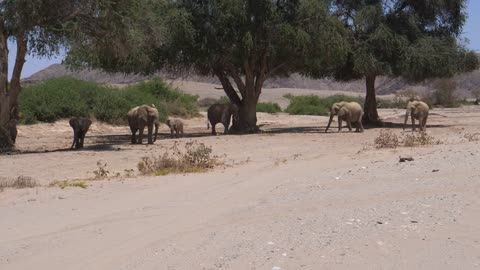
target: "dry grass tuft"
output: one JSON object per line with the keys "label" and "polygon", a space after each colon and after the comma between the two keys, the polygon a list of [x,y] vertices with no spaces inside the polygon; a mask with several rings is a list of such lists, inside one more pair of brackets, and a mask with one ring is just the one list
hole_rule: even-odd
{"label": "dry grass tuft", "polygon": [[422,131],[418,133],[406,134],[402,142],[403,146],[407,147],[411,147],[429,145],[437,145],[442,143],[441,141],[436,139],[432,136],[427,134],[425,131]]}
{"label": "dry grass tuft", "polygon": [[475,142],[480,140],[480,133],[466,133],[465,135],[464,133],[464,137],[467,141],[471,142]]}
{"label": "dry grass tuft", "polygon": [[382,130],[379,135],[379,136],[374,139],[374,144],[377,149],[388,148],[392,148],[394,149],[398,147],[410,147],[430,145],[436,145],[444,143],[441,140],[437,139],[423,131],[416,133],[406,134],[402,137],[398,136],[391,130]]}
{"label": "dry grass tuft", "polygon": [[97,161],[97,164],[98,170],[93,171],[93,172],[95,175],[95,179],[102,179],[108,177],[108,176],[110,173],[111,172],[107,170],[107,163],[102,163],[101,161]]}
{"label": "dry grass tuft", "polygon": [[3,189],[8,188],[20,189],[27,188],[31,188],[39,186],[38,182],[32,178],[27,176],[19,176],[15,179],[4,178],[0,178],[0,191],[3,191]]}
{"label": "dry grass tuft", "polygon": [[65,180],[63,181],[54,181],[48,185],[50,186],[48,187],[54,187],[56,186],[62,189],[66,188],[67,187],[79,187],[85,189],[89,186],[84,182],[72,181]]}
{"label": "dry grass tuft", "polygon": [[212,148],[200,142],[193,141],[185,143],[184,150],[180,150],[178,142],[174,142],[173,146],[166,152],[162,155],[157,157],[143,157],[141,161],[138,163],[137,167],[140,173],[146,175],[155,175],[160,176],[172,173],[193,173],[204,172],[215,167],[217,165],[223,164],[222,163],[219,156],[212,155]]}
{"label": "dry grass tuft", "polygon": [[400,140],[398,136],[390,130],[381,130],[379,136],[374,139],[374,144],[377,149],[386,148],[392,148],[394,149],[398,147],[400,143]]}

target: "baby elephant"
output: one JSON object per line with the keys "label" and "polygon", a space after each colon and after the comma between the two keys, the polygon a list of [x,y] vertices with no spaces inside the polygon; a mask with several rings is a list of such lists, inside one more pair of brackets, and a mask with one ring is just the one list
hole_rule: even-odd
{"label": "baby elephant", "polygon": [[326,130],[325,128],[325,133],[327,132],[331,124],[334,115],[338,115],[338,132],[341,132],[342,128],[342,120],[346,121],[350,132],[352,129],[352,124],[356,124],[356,132],[362,132],[364,131],[362,123],[363,110],[361,106],[356,102],[339,102],[335,103],[331,106],[330,113],[330,117]]}
{"label": "baby elephant", "polygon": [[415,131],[415,120],[416,118],[419,122],[419,126],[421,131],[425,130],[426,128],[426,124],[429,112],[429,106],[425,103],[421,101],[409,101],[407,105],[404,123],[403,130],[405,130],[405,129],[409,114],[411,114],[412,128],[413,131]]}
{"label": "baby elephant", "polygon": [[[166,121],[166,125],[169,126],[171,133],[171,138],[176,138],[183,137],[183,123],[181,120],[177,119],[169,119],[167,120]],[[175,131],[175,136],[174,134]]]}
{"label": "baby elephant", "polygon": [[71,148],[72,150],[75,145],[75,149],[83,148],[85,135],[87,133],[92,122],[90,119],[81,117],[75,117],[70,119],[69,123],[73,130],[74,134],[73,142]]}

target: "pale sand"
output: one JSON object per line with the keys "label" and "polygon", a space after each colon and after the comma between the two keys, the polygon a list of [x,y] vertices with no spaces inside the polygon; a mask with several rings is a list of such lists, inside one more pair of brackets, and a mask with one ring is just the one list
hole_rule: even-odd
{"label": "pale sand", "polygon": [[[71,131],[67,121],[20,127],[18,142],[20,150],[38,152],[0,157],[0,175],[12,177],[23,175],[35,178],[45,186],[20,190],[7,189],[0,193],[0,269],[302,269],[480,269],[480,173],[478,169],[480,158],[479,141],[467,141],[463,134],[480,132],[480,107],[466,107],[457,109],[435,109],[429,119],[428,133],[445,142],[440,145],[410,148],[376,149],[371,146],[381,129],[368,129],[363,133],[336,133],[335,122],[331,133],[323,133],[328,117],[276,115],[259,114],[259,122],[268,133],[239,136],[208,136],[204,117],[187,120],[185,132],[200,137],[179,139],[180,144],[195,139],[212,147],[215,154],[226,154],[227,167],[220,167],[206,173],[133,178],[113,177],[107,180],[88,181],[88,189],[45,187],[53,180],[93,178],[97,160],[105,161],[110,172],[123,174],[125,169],[134,169],[142,156],[162,154],[175,140],[166,139],[167,127],[162,127],[162,138],[152,146],[129,145],[128,128],[94,123],[85,141],[86,150],[45,152],[68,148],[71,143]],[[403,110],[380,110],[380,114],[388,121],[402,123]],[[413,162],[398,163],[399,156],[414,156]],[[401,134],[401,129],[397,128],[393,132]]]}

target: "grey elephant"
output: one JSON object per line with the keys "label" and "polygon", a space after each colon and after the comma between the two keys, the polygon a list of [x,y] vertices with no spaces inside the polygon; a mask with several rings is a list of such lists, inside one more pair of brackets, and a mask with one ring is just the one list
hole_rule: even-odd
{"label": "grey elephant", "polygon": [[[158,111],[154,105],[143,105],[132,108],[127,114],[129,126],[132,134],[131,137],[131,144],[142,144],[143,140],[143,136],[144,128],[147,127],[148,131],[147,138],[148,144],[152,144],[156,141],[160,122],[159,121],[159,115]],[[153,127],[155,126],[154,137],[153,134]],[[138,138],[136,138],[136,133],[138,130]]]}
{"label": "grey elephant", "polygon": [[327,132],[335,115],[338,115],[338,132],[341,132],[342,128],[342,121],[346,121],[350,132],[352,129],[352,124],[356,124],[356,128],[355,132],[362,132],[364,131],[362,123],[363,110],[359,103],[355,102],[346,102],[342,101],[342,102],[335,103],[331,106],[330,111],[330,116],[328,124],[324,132]]}
{"label": "grey elephant", "polygon": [[72,150],[75,146],[75,149],[83,148],[84,144],[84,140],[85,136],[88,131],[90,126],[91,126],[92,122],[90,119],[81,117],[74,117],[69,120],[69,123],[73,130],[74,134],[73,142],[72,143],[71,148]]}
{"label": "grey elephant", "polygon": [[218,123],[222,123],[224,127],[224,134],[228,134],[228,130],[230,123],[232,115],[236,122],[239,118],[238,110],[239,112],[238,105],[229,103],[230,104],[214,104],[210,106],[207,112],[208,121],[207,125],[207,129],[209,129],[211,123],[212,129],[212,135],[216,135],[215,125]]}
{"label": "grey elephant", "polygon": [[416,118],[419,122],[419,127],[421,131],[422,131],[426,129],[426,125],[429,112],[429,106],[425,103],[421,101],[410,101],[407,103],[406,110],[405,119],[404,121],[403,130],[405,130],[407,121],[410,114],[411,116],[412,126],[412,130],[415,131],[415,120]]}
{"label": "grey elephant", "polygon": [[183,137],[183,122],[179,119],[168,119],[167,121],[166,119],[166,124],[170,129],[171,134],[171,138],[176,137],[176,138],[181,137]]}

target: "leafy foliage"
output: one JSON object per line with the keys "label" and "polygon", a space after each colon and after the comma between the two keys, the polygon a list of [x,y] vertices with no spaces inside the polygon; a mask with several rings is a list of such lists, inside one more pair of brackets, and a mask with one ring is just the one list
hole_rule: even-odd
{"label": "leafy foliage", "polygon": [[324,116],[329,115],[330,107],[335,103],[343,101],[351,102],[353,101],[361,103],[363,99],[354,97],[342,95],[335,95],[323,98],[318,96],[312,95],[306,96],[289,96],[290,100],[290,105],[286,108],[285,112],[295,115],[322,115]]}
{"label": "leafy foliage", "polygon": [[166,119],[169,114],[185,117],[195,116],[198,112],[196,104],[197,97],[184,94],[170,88],[163,82],[159,80],[154,80],[132,85],[124,89],[118,89],[90,82],[82,81],[66,77],[47,80],[38,84],[25,87],[19,97],[21,123],[32,124],[38,122],[53,122],[59,119],[75,116],[92,117],[105,122],[115,124],[126,124],[126,115],[129,109],[142,104],[155,104],[159,112],[161,121]]}
{"label": "leafy foliage", "polygon": [[259,102],[256,108],[257,112],[273,113],[277,113],[282,111],[281,107],[277,104],[279,103],[274,103],[270,102],[266,103]]}

